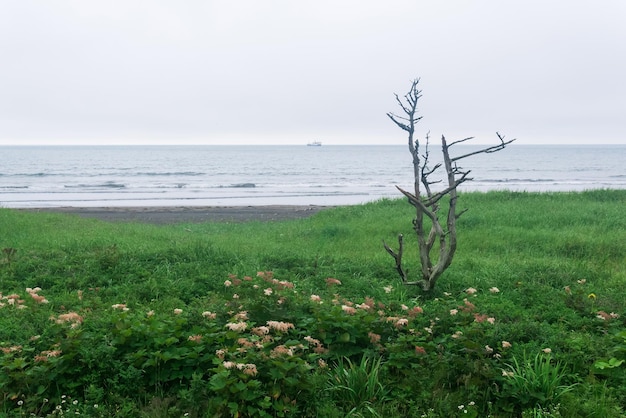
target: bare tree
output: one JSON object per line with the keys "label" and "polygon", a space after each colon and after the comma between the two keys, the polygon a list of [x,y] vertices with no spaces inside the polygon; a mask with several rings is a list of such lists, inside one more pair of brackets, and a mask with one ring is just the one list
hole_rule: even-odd
{"label": "bare tree", "polygon": [[[394,258],[396,268],[404,285],[420,285],[425,292],[433,289],[437,280],[451,264],[457,248],[457,219],[467,210],[457,211],[457,187],[469,179],[470,170],[464,170],[457,165],[460,160],[482,153],[491,153],[500,151],[516,139],[505,141],[504,136],[497,133],[500,143],[455,157],[450,157],[450,150],[453,146],[474,139],[471,137],[448,143],[443,135],[441,139],[443,162],[430,166],[428,145],[430,136],[425,137],[424,152],[420,155],[420,142],[415,137],[415,125],[422,118],[417,116],[417,104],[422,92],[418,89],[419,79],[414,79],[408,93],[401,99],[396,93],[396,100],[403,112],[401,116],[391,113],[386,114],[397,126],[408,133],[408,146],[412,156],[414,180],[414,190],[410,192],[396,186],[401,193],[408,198],[408,202],[415,208],[415,216],[413,226],[417,239],[421,269],[421,277],[415,281],[410,281],[402,262],[404,247],[403,234],[398,235],[398,249],[394,250],[383,242],[386,251]],[[447,211],[444,225],[439,218],[441,206],[443,202],[447,202]],[[442,190],[435,192],[431,187],[437,183],[444,183]],[[436,180],[434,176],[440,173],[442,166],[445,171],[443,180]]]}

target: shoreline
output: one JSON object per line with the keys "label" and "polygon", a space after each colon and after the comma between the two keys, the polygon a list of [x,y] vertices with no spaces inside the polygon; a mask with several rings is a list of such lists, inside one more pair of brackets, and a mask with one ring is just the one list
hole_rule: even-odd
{"label": "shoreline", "polygon": [[109,222],[136,222],[160,225],[164,224],[185,223],[220,222],[241,222],[258,221],[267,222],[306,218],[322,210],[331,208],[336,206],[306,205],[267,205],[263,206],[168,206],[153,207],[151,206],[133,207],[68,207],[32,208],[16,208],[12,210],[34,213],[59,213],[79,216],[85,218],[93,218]]}

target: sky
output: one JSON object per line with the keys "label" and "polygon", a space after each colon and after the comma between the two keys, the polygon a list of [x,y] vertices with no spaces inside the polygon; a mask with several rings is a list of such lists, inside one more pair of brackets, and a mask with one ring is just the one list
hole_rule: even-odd
{"label": "sky", "polygon": [[63,144],[259,144],[303,144],[315,140],[325,144],[405,144],[406,136],[385,114],[400,111],[393,94],[406,95],[413,79],[420,78],[421,94],[417,135],[452,140],[473,136],[477,144],[497,142],[496,131],[520,144],[626,144],[626,2],[622,0],[385,0],[184,0],[0,0],[0,145]]}

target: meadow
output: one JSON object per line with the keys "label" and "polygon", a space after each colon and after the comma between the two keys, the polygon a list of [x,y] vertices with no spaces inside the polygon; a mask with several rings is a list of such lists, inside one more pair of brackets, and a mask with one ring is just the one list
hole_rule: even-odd
{"label": "meadow", "polygon": [[572,193],[489,192],[460,194],[459,207],[470,209],[458,220],[458,254],[431,294],[425,294],[417,287],[403,287],[382,242],[394,243],[398,233],[405,234],[405,262],[410,274],[418,269],[412,225],[413,208],[401,199],[332,208],[303,219],[276,222],[147,224],[106,222],[67,215],[0,210],[0,417],[76,415],[95,417],[377,417],[626,417],[626,190],[595,190]]}

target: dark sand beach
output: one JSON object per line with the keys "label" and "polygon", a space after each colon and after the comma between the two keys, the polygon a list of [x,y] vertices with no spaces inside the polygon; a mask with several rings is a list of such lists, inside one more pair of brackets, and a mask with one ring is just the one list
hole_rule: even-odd
{"label": "dark sand beach", "polygon": [[18,209],[32,212],[63,213],[98,219],[113,222],[135,222],[157,224],[217,222],[277,221],[304,218],[331,207],[330,206],[267,205],[269,206],[190,207],[56,207],[52,208]]}

